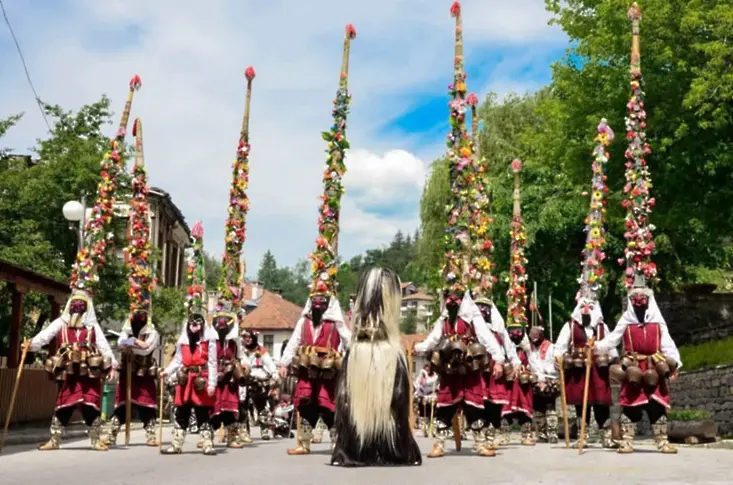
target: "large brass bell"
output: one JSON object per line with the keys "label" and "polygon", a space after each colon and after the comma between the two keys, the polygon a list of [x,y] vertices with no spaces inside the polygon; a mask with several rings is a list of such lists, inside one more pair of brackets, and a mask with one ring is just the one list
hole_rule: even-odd
{"label": "large brass bell", "polygon": [[53,358],[49,358],[44,361],[44,370],[49,373],[54,373],[55,369],[56,366],[55,366]]}
{"label": "large brass bell", "polygon": [[200,376],[198,376],[194,378],[193,385],[195,391],[197,392],[201,392],[205,390],[206,388],[207,383],[205,379]]}
{"label": "large brass bell", "polygon": [[585,364],[583,356],[580,352],[576,352],[573,357],[572,361],[573,363],[573,367],[577,368],[581,368],[585,367]]}
{"label": "large brass bell", "polygon": [[343,357],[341,353],[340,352],[336,352],[334,356],[334,369],[339,370],[341,369],[343,361]]}
{"label": "large brass bell", "polygon": [[74,375],[75,373],[74,363],[72,362],[68,362],[65,367],[65,370],[68,375]]}
{"label": "large brass bell", "polygon": [[81,363],[81,352],[76,345],[75,343],[74,346],[71,351],[70,354],[70,361],[75,364],[77,364]]}
{"label": "large brass bell", "polygon": [[634,364],[634,359],[628,355],[624,355],[621,359],[620,361],[620,365],[621,365],[623,369],[626,369]]}
{"label": "large brass bell", "polygon": [[619,364],[615,364],[610,366],[609,373],[610,379],[615,382],[619,384],[623,383],[626,378],[626,372],[623,367]]}
{"label": "large brass bell", "polygon": [[507,382],[512,382],[514,379],[513,371],[513,367],[511,363],[509,362],[505,362],[503,366],[503,373],[504,377]]}
{"label": "large brass bell", "polygon": [[177,379],[178,385],[184,387],[187,385],[188,379],[188,373],[183,370],[179,370],[177,373]]}
{"label": "large brass bell", "polygon": [[639,385],[643,379],[643,373],[640,368],[636,364],[631,366],[627,367],[626,374],[628,382],[635,385]]}
{"label": "large brass bell", "polygon": [[520,385],[525,385],[529,383],[529,374],[525,372],[521,372],[519,376],[519,379]]}
{"label": "large brass bell", "polygon": [[609,357],[607,354],[602,354],[597,356],[596,357],[595,362],[597,366],[603,368],[608,367],[610,362]]}
{"label": "large brass bell", "polygon": [[533,385],[537,383],[538,379],[536,374],[532,373],[530,373],[529,376],[529,383]]}
{"label": "large brass bell", "polygon": [[651,357],[647,359],[647,368],[644,374],[643,380],[645,385],[652,388],[657,386],[659,382],[659,375],[656,370]]}
{"label": "large brass bell", "polygon": [[89,376],[90,372],[87,362],[83,361],[79,364],[79,375],[82,376]]}
{"label": "large brass bell", "polygon": [[666,357],[666,362],[671,372],[677,369],[677,362],[673,359],[670,357]]}
{"label": "large brass bell", "polygon": [[159,369],[156,365],[152,365],[148,368],[147,375],[150,377],[157,377],[159,373],[160,370]]}
{"label": "large brass bell", "polygon": [[565,369],[569,369],[573,367],[573,359],[570,353],[566,353],[563,357],[563,366]]}
{"label": "large brass bell", "polygon": [[655,364],[655,369],[660,376],[665,377],[665,378],[669,376],[670,372],[670,368],[665,359],[661,359]]}
{"label": "large brass bell", "polygon": [[89,357],[87,361],[90,368],[96,369],[102,367],[103,360],[101,356],[99,355],[93,355]]}

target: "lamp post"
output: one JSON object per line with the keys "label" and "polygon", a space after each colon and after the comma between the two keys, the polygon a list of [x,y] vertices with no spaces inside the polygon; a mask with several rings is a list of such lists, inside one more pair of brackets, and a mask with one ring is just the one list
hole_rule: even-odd
{"label": "lamp post", "polygon": [[77,251],[82,250],[85,234],[85,229],[86,221],[88,217],[86,203],[86,195],[82,195],[81,202],[75,201],[69,201],[65,203],[62,209],[63,214],[69,223],[70,230],[74,230],[74,223],[78,223],[77,233],[78,237]]}

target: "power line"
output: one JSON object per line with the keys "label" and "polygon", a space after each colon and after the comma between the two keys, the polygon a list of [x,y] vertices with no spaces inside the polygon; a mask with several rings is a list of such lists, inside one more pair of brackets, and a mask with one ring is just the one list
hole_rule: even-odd
{"label": "power line", "polygon": [[0,9],[15,45],[23,66],[27,80],[35,98],[36,103],[38,106],[45,123],[50,133],[51,129],[44,108],[32,81],[25,59],[18,41],[16,37],[6,11],[2,0],[0,0]]}

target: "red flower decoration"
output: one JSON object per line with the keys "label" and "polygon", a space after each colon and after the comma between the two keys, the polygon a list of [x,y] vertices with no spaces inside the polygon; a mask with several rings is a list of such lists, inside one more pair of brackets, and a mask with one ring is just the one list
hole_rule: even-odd
{"label": "red flower decoration", "polygon": [[246,68],[245,72],[245,76],[248,81],[250,81],[255,78],[256,73],[255,72],[254,68],[251,66],[250,66]]}
{"label": "red flower decoration", "polygon": [[355,28],[353,24],[350,23],[346,25],[345,32],[349,39],[355,39],[355,38],[357,34]]}
{"label": "red flower decoration", "polygon": [[450,12],[453,17],[455,17],[459,15],[461,11],[461,7],[460,3],[457,1],[452,4],[452,5],[450,9]]}

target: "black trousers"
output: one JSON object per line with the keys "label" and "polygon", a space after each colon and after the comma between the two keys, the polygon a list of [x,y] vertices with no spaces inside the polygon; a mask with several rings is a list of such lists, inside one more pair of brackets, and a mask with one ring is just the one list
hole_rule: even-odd
{"label": "black trousers", "polygon": [[502,415],[503,404],[499,404],[487,401],[484,401],[485,409],[484,413],[484,417],[488,424],[492,425],[495,429],[499,429],[501,427]]}
{"label": "black trousers", "polygon": [[[84,421],[87,426],[91,426],[94,422],[101,414],[100,410],[88,405],[80,404],[81,413]],[[68,406],[56,410],[54,414],[64,428],[67,426],[77,406]]]}
{"label": "black trousers", "polygon": [[[435,411],[436,420],[450,427],[453,418],[456,414],[458,410],[458,405],[452,405],[450,406],[442,406],[440,407],[436,406]],[[475,422],[484,418],[485,413],[485,409],[480,409],[470,405],[463,406],[463,410],[465,418],[469,427]]]}
{"label": "black trousers", "polygon": [[[603,428],[604,425],[610,417],[610,407],[603,405],[589,405],[588,407],[592,409],[595,421],[599,428]],[[582,405],[576,405],[575,407],[577,419],[577,422],[580,423],[582,416]],[[590,425],[590,416],[591,414],[588,410],[586,417],[586,425]]]}
{"label": "black trousers", "polygon": [[554,411],[556,407],[556,397],[552,396],[542,395],[538,393],[533,393],[533,406],[534,410],[541,413],[545,413],[549,411]]}
{"label": "black trousers", "polygon": [[512,413],[504,416],[510,424],[515,419],[519,425],[523,425],[532,421],[532,418],[528,416],[522,412],[518,412],[516,413]]}
{"label": "black trousers", "polygon": [[310,424],[312,428],[315,428],[317,424],[319,416],[321,416],[328,429],[333,429],[335,413],[319,406],[316,404],[308,403],[299,407],[298,409],[301,419],[306,421]]}
{"label": "black trousers", "polygon": [[[135,412],[140,421],[146,426],[156,418],[156,409],[132,404],[132,415],[134,419]],[[114,410],[114,416],[118,419],[121,425],[126,425],[126,406],[120,406]]]}
{"label": "black trousers", "polygon": [[623,407],[622,410],[623,414],[627,416],[631,422],[636,423],[641,421],[644,411],[646,411],[650,422],[650,424],[655,424],[661,417],[666,416],[667,412],[666,408],[657,402],[652,400],[648,404],[639,406],[629,407]]}
{"label": "black trousers", "polygon": [[229,412],[222,412],[210,418],[210,422],[212,429],[217,430],[222,425],[226,427],[237,422],[237,417],[235,413]]}
{"label": "black trousers", "polygon": [[191,413],[194,413],[199,427],[210,422],[210,414],[213,408],[196,406],[190,403],[187,403],[182,406],[176,408],[175,416],[176,422],[181,429],[187,430],[190,424]]}

